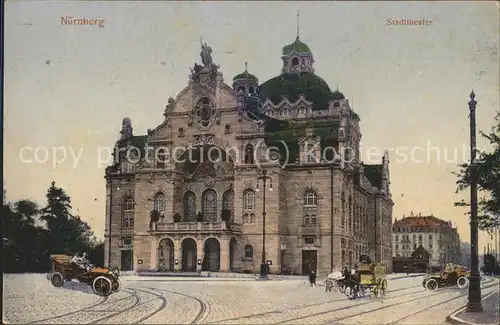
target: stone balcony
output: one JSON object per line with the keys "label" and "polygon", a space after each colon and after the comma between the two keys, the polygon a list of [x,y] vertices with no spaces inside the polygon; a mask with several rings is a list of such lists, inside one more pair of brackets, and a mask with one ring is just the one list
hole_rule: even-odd
{"label": "stone balcony", "polygon": [[226,222],[220,221],[217,222],[182,222],[162,223],[158,223],[154,231],[152,232],[159,233],[179,233],[202,234],[209,234],[228,231],[229,232],[241,234],[242,230],[242,225],[234,223],[230,223],[228,228]]}
{"label": "stone balcony", "polygon": [[319,236],[321,228],[319,223],[314,223],[316,224],[310,224],[304,225],[304,224],[299,227],[299,235],[302,236]]}

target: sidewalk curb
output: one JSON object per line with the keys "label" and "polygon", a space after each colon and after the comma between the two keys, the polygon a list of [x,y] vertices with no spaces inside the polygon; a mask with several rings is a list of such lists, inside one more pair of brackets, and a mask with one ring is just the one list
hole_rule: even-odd
{"label": "sidewalk curb", "polygon": [[[463,306],[452,313],[446,317],[446,322],[450,324],[457,325],[479,325],[475,323],[468,322],[457,317],[456,316],[467,308],[467,306]],[[497,293],[497,291],[494,291],[482,297],[481,300],[483,300],[487,298],[492,295]]]}
{"label": "sidewalk curb", "polygon": [[[150,282],[229,282],[252,281],[259,281],[259,277],[206,277],[202,276],[198,277],[182,277],[160,276],[148,276],[128,275],[120,277],[125,281]],[[267,281],[288,281],[292,280],[299,281],[307,281],[307,276],[287,276],[283,277],[278,276],[274,277],[270,277]],[[424,275],[420,274],[414,274],[412,275],[395,277],[388,280],[394,280],[418,277]]]}

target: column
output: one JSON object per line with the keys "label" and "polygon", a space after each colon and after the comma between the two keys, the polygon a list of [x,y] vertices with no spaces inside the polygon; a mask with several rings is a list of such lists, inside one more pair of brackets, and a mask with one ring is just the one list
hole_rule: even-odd
{"label": "column", "polygon": [[202,264],[198,264],[198,260],[199,261],[203,262],[204,256],[204,239],[202,238],[197,238],[197,259],[196,263],[197,263],[197,269],[196,267],[197,272],[201,272],[202,268]]}
{"label": "column", "polygon": [[158,248],[158,244],[156,236],[153,236],[151,240],[151,245],[150,270],[152,271],[156,271],[158,268],[157,262],[158,260],[157,256]]}
{"label": "column", "polygon": [[[174,242],[174,271],[181,271],[182,269],[182,253],[181,240],[179,239],[175,239]],[[175,262],[177,259],[179,263],[176,266]]]}
{"label": "column", "polygon": [[230,260],[229,256],[230,252],[229,245],[229,238],[222,238],[220,242],[220,272],[229,272],[230,270]]}

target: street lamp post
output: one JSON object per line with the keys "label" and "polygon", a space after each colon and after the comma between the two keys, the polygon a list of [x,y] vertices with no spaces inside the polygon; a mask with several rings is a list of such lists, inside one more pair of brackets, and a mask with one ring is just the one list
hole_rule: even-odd
{"label": "street lamp post", "polygon": [[470,115],[470,153],[471,157],[470,168],[470,227],[471,249],[471,272],[468,297],[467,312],[482,312],[480,280],[478,266],[478,218],[477,189],[476,156],[476,127],[475,112],[477,101],[474,100],[475,96],[473,90],[470,95],[469,107]]}
{"label": "street lamp post", "polygon": [[111,253],[112,239],[111,235],[112,229],[112,202],[113,194],[112,196],[113,186],[112,181],[110,176],[109,181],[110,190],[109,197],[109,211],[108,230],[108,268],[111,268]]}
{"label": "street lamp post", "polygon": [[262,169],[262,175],[257,178],[257,182],[256,191],[259,192],[259,181],[262,181],[263,185],[263,195],[262,228],[262,257],[260,271],[260,278],[267,278],[268,271],[267,269],[268,267],[266,263],[266,251],[265,249],[266,231],[266,185],[267,181],[269,181],[269,191],[273,191],[272,184],[272,178],[267,175],[267,171]]}

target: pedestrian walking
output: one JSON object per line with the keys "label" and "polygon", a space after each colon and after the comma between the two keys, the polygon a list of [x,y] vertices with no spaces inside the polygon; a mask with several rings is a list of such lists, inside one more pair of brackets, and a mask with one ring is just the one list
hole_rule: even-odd
{"label": "pedestrian walking", "polygon": [[316,280],[317,276],[315,272],[316,271],[311,271],[310,276],[309,274],[309,279],[310,285],[311,287],[316,286]]}

